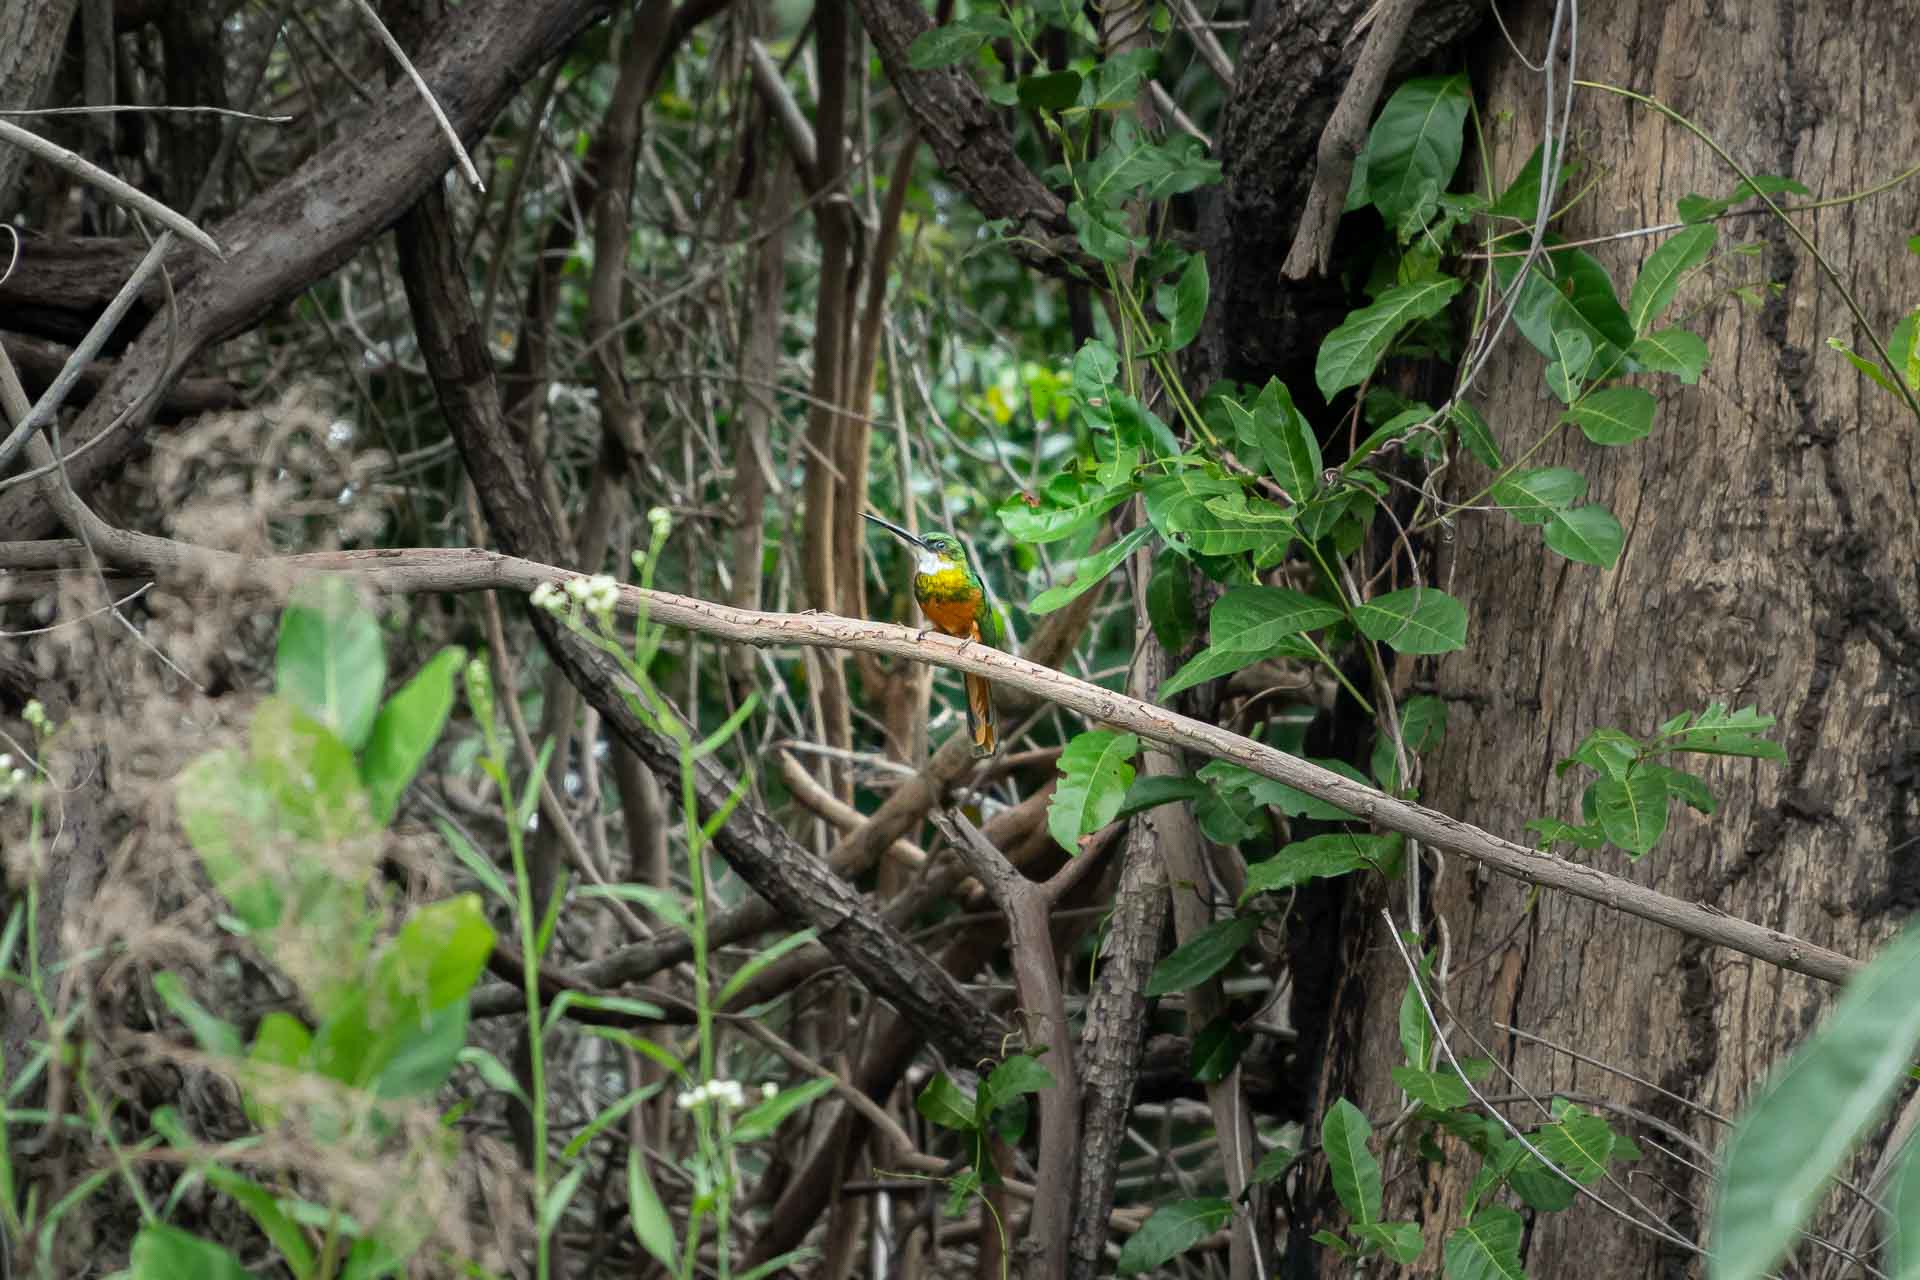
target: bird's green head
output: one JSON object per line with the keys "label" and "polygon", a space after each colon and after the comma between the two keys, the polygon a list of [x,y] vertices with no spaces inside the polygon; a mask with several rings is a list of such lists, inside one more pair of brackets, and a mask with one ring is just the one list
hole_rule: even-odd
{"label": "bird's green head", "polygon": [[941,558],[961,563],[965,562],[965,552],[962,543],[953,534],[942,532],[933,532],[922,535],[921,540],[924,546]]}

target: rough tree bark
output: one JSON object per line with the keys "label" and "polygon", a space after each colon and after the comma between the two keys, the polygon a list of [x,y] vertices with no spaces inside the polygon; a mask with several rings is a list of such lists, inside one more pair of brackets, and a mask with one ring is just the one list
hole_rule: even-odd
{"label": "rough tree bark", "polygon": [[[1576,466],[1630,530],[1626,555],[1608,574],[1545,553],[1535,531],[1496,517],[1464,516],[1442,573],[1476,620],[1468,649],[1421,676],[1451,707],[1447,744],[1428,774],[1427,804],[1511,836],[1532,816],[1578,813],[1580,782],[1553,777],[1552,765],[1598,725],[1645,733],[1668,714],[1717,700],[1779,714],[1786,767],[1731,761],[1702,769],[1722,807],[1711,820],[1677,811],[1668,837],[1636,866],[1615,851],[1577,855],[1663,890],[1861,957],[1870,954],[1920,901],[1920,580],[1920,434],[1898,404],[1822,346],[1829,335],[1864,344],[1834,285],[1771,218],[1724,221],[1722,245],[1757,240],[1764,251],[1682,291],[1678,308],[1714,353],[1699,385],[1649,384],[1662,399],[1654,435],[1632,448],[1604,451],[1563,433],[1533,464]],[[1499,1031],[1501,1023],[1550,1039],[1723,1114],[1734,1113],[1834,996],[1826,984],[1724,953],[1562,895],[1540,897],[1452,862],[1430,904],[1452,926],[1453,1011],[1531,1090],[1596,1093],[1670,1122],[1717,1150],[1727,1133],[1650,1087]],[[1751,170],[1795,176],[1824,198],[1871,187],[1901,169],[1916,144],[1912,113],[1887,111],[1866,88],[1916,83],[1915,5],[1718,7],[1619,0],[1582,7],[1579,76],[1651,94],[1701,124]],[[1728,193],[1736,181],[1699,141],[1647,110],[1607,93],[1582,91],[1574,126],[1596,189],[1569,217],[1570,239],[1671,221],[1678,196]],[[1395,1008],[1407,976],[1381,932],[1377,900],[1348,902],[1346,958],[1319,1105],[1345,1094],[1377,1118],[1397,1110]],[[1867,201],[1801,216],[1882,336],[1920,295],[1920,266],[1903,246],[1920,218],[1920,190],[1906,185]],[[1700,1275],[1700,1259],[1584,1204],[1534,1222],[1524,1258],[1535,1280],[1595,1274]],[[1484,115],[1514,114],[1493,136],[1495,175],[1512,175],[1540,135],[1538,83],[1502,45],[1479,74]],[[1519,448],[1547,428],[1558,406],[1543,397],[1539,356],[1516,341],[1493,363],[1476,402]],[[1436,1166],[1394,1156],[1388,1213],[1456,1223],[1472,1163]],[[1684,1235],[1698,1237],[1710,1188],[1700,1170],[1650,1152],[1630,1186]],[[1623,292],[1660,237],[1597,247]],[[1547,11],[1521,15],[1513,35],[1530,57],[1546,46]],[[1757,313],[1727,296],[1730,278],[1780,286]],[[1429,1228],[1422,1274],[1437,1264],[1439,1231]],[[1478,490],[1483,473],[1458,477],[1455,496]],[[1323,1256],[1320,1274],[1346,1274],[1347,1264]]]}
{"label": "rough tree bark", "polygon": [[[38,106],[50,85],[78,0],[0,0],[0,109],[26,109]],[[26,157],[13,147],[0,147],[0,220],[11,219],[15,213],[13,191]]]}

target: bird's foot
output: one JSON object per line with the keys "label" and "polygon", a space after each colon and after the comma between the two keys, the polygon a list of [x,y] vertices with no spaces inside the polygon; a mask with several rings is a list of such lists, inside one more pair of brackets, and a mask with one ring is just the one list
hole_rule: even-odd
{"label": "bird's foot", "polygon": [[917,630],[915,637],[917,643],[924,641],[926,637],[934,632],[935,628],[931,627],[925,627]]}

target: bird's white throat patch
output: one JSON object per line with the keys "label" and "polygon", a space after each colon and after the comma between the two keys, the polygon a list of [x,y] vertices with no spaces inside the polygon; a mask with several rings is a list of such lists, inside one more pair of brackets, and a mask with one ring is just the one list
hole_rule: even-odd
{"label": "bird's white throat patch", "polygon": [[949,562],[948,558],[928,548],[920,547],[916,549],[917,559],[917,573],[924,575],[938,574],[948,567]]}

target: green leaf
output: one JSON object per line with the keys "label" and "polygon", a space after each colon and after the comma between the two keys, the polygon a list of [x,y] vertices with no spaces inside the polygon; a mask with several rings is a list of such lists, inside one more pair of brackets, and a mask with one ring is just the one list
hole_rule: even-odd
{"label": "green leaf", "polygon": [[1504,464],[1489,425],[1478,411],[1464,400],[1454,402],[1449,413],[1463,444],[1474,458],[1491,470],[1497,470]]}
{"label": "green leaf", "polygon": [[1895,1280],[1920,1280],[1920,1136],[1909,1139],[1890,1179],[1890,1188],[1885,1204],[1886,1233],[1892,1246]]}
{"label": "green leaf", "polygon": [[1403,83],[1389,98],[1371,129],[1365,151],[1368,193],[1389,225],[1401,222],[1410,212],[1423,217],[1450,181],[1461,157],[1464,123],[1472,100],[1464,73],[1450,76],[1417,78]]}
{"label": "green leaf", "polygon": [[636,1239],[653,1258],[671,1273],[679,1266],[678,1248],[672,1223],[645,1170],[641,1144],[631,1144],[628,1152],[627,1179],[629,1218]]}
{"label": "green leaf", "polygon": [[374,722],[361,759],[361,775],[376,823],[383,827],[390,823],[404,792],[442,732],[454,701],[454,684],[466,659],[466,650],[456,645],[444,648],[382,706]]}
{"label": "green leaf", "polygon": [[1065,606],[1101,582],[1157,531],[1149,525],[1134,530],[1107,547],[1083,558],[1071,583],[1050,588],[1033,599],[1029,611],[1036,615],[1044,615]]}
{"label": "green leaf", "polygon": [[1166,803],[1195,800],[1209,793],[1209,787],[1192,777],[1160,775],[1145,775],[1137,778],[1129,789],[1123,802],[1114,819],[1118,821]]}
{"label": "green leaf", "polygon": [[1189,688],[1232,673],[1270,658],[1287,657],[1305,661],[1314,658],[1311,648],[1303,642],[1282,639],[1267,651],[1212,646],[1202,651],[1184,665],[1159,688],[1158,695],[1163,700]]}
{"label": "green leaf", "polygon": [[1229,1201],[1219,1198],[1187,1199],[1159,1206],[1123,1246],[1117,1266],[1118,1275],[1129,1276],[1154,1271],[1225,1226],[1231,1220],[1232,1210]]}
{"label": "green leaf", "polygon": [[1543,850],[1549,850],[1558,844],[1565,843],[1581,849],[1596,849],[1605,843],[1605,837],[1597,827],[1575,826],[1552,818],[1536,818],[1526,823],[1526,829],[1540,836],[1535,846]]}
{"label": "green leaf", "polygon": [[1380,1221],[1383,1191],[1380,1166],[1366,1146],[1372,1132],[1364,1114],[1347,1099],[1339,1098],[1326,1114],[1322,1124],[1322,1143],[1337,1196],[1357,1224],[1362,1226]]}
{"label": "green leaf", "polygon": [[543,1234],[550,1235],[557,1227],[588,1168],[587,1164],[583,1162],[578,1164],[549,1189],[540,1213],[540,1228]]}
{"label": "green leaf", "polygon": [[1251,1041],[1251,1035],[1237,1027],[1231,1015],[1222,1014],[1212,1019],[1194,1038],[1189,1058],[1189,1072],[1194,1080],[1203,1084],[1215,1083],[1225,1079],[1233,1070]]}
{"label": "green leaf", "polygon": [[1394,836],[1329,833],[1287,844],[1274,857],[1249,865],[1245,888],[1240,900],[1242,904],[1256,894],[1289,888],[1315,878],[1330,878],[1361,869],[1382,866],[1395,856],[1401,838]]}
{"label": "green leaf", "polygon": [[1073,476],[1059,476],[1045,488],[1039,507],[1029,507],[1019,494],[1001,504],[997,512],[1008,533],[1019,542],[1047,543],[1071,536],[1132,495],[1134,486],[1100,487],[1085,486]]}
{"label": "green leaf", "polygon": [[1353,1234],[1364,1245],[1382,1251],[1399,1263],[1410,1264],[1417,1260],[1423,1250],[1424,1244],[1419,1225],[1409,1222],[1375,1223],[1355,1227]]}
{"label": "green leaf", "polygon": [[1453,1110],[1466,1106],[1471,1096],[1465,1083],[1458,1074],[1450,1070],[1422,1070],[1407,1066],[1398,1066],[1391,1069],[1390,1074],[1395,1083],[1413,1100],[1438,1110]]}
{"label": "green leaf", "polygon": [[1719,216],[1735,205],[1752,198],[1762,192],[1770,196],[1786,193],[1805,195],[1811,194],[1808,188],[1794,180],[1776,175],[1758,174],[1750,181],[1744,180],[1737,185],[1732,195],[1722,199],[1709,199],[1696,195],[1683,197],[1677,202],[1678,212],[1683,221],[1694,223],[1709,221]]}
{"label": "green leaf", "polygon": [[1624,532],[1616,519],[1603,505],[1592,504],[1568,510],[1552,512],[1542,538],[1548,548],[1570,560],[1607,569],[1615,567],[1624,548]]}
{"label": "green leaf", "polygon": [[940,1127],[963,1132],[971,1132],[977,1129],[975,1099],[964,1091],[943,1072],[935,1074],[915,1100],[916,1111],[924,1118]]}
{"label": "green leaf", "polygon": [[479,979],[496,940],[478,894],[468,893],[417,909],[395,937],[382,948],[375,963],[373,987],[375,1024],[381,1019],[418,1019],[425,1013],[444,1008],[465,997]]}
{"label": "green leaf", "polygon": [[1602,829],[1611,843],[1637,857],[1649,851],[1664,832],[1668,818],[1668,794],[1664,779],[1636,771],[1624,780],[1603,777],[1592,784],[1590,790]]}
{"label": "green leaf", "polygon": [[782,957],[817,939],[818,929],[809,928],[791,933],[756,952],[729,977],[713,1000],[713,1008],[723,1008],[756,976]]}
{"label": "green leaf", "polygon": [[1753,705],[1731,712],[1722,703],[1713,703],[1700,713],[1684,713],[1661,727],[1658,743],[1661,750],[1739,756],[1784,762],[1787,758],[1783,747],[1759,735],[1776,724],[1775,716],[1760,714]]}
{"label": "green leaf", "polygon": [[1300,1152],[1283,1145],[1264,1153],[1249,1177],[1252,1182],[1264,1184],[1278,1180],[1300,1156]]}
{"label": "green leaf", "polygon": [[1539,1130],[1532,1140],[1541,1153],[1563,1172],[1582,1185],[1588,1185],[1598,1179],[1605,1171],[1614,1146],[1614,1134],[1603,1117],[1557,1098],[1552,1105],[1557,1121]]}
{"label": "green leaf", "polygon": [[1197,337],[1204,319],[1209,297],[1209,276],[1205,254],[1197,252],[1191,255],[1173,291],[1172,310],[1166,313],[1169,324],[1169,349],[1176,351],[1186,348]]}
{"label": "green leaf", "polygon": [[1407,326],[1441,313],[1464,283],[1450,276],[1387,290],[1373,305],[1351,313],[1323,342],[1316,361],[1315,378],[1322,395],[1330,400],[1339,390],[1359,384],[1371,375],[1388,346]]}
{"label": "green leaf", "polygon": [[988,1076],[980,1092],[977,1107],[982,1122],[1016,1098],[1029,1094],[1037,1094],[1054,1087],[1058,1081],[1040,1060],[1028,1054],[1016,1054],[999,1063]]}
{"label": "green leaf", "polygon": [[1610,387],[1591,394],[1565,411],[1560,420],[1578,424],[1589,441],[1601,445],[1625,444],[1643,438],[1650,432],[1657,403],[1652,395],[1641,389],[1630,387]]}
{"label": "green leaf", "polygon": [[1212,649],[1268,653],[1284,638],[1328,626],[1341,620],[1344,615],[1338,604],[1288,588],[1256,586],[1229,589],[1215,604],[1208,621]]}
{"label": "green leaf", "polygon": [[1582,763],[1609,778],[1622,781],[1631,773],[1641,754],[1641,744],[1630,735],[1614,728],[1602,728],[1591,731],[1569,757],[1556,762],[1555,775],[1562,776],[1575,763]]}
{"label": "green leaf", "polygon": [[1875,1124],[1904,1080],[1920,1034],[1920,928],[1909,926],[1853,979],[1820,1028],[1770,1080],[1739,1121],[1727,1146],[1711,1220],[1709,1273],[1713,1280],[1758,1280],[1783,1257],[1859,1138]]}
{"label": "green leaf", "polygon": [[1489,215],[1498,218],[1519,219],[1531,224],[1538,215],[1543,155],[1541,146],[1537,144],[1528,159],[1512,181],[1488,210]]}
{"label": "green leaf", "polygon": [[[1637,336],[1615,294],[1611,278],[1599,262],[1581,250],[1560,248],[1536,259],[1514,305],[1514,322],[1533,347],[1551,361],[1560,358],[1553,336],[1577,329],[1593,344],[1593,359],[1601,369],[1615,367],[1621,353]],[[1503,290],[1512,286],[1522,258],[1502,256],[1493,260],[1494,275]],[[1504,254],[1525,248],[1528,236],[1516,233],[1497,240],[1493,247]],[[1557,246],[1559,237],[1548,236],[1545,243]]]}
{"label": "green leaf", "polygon": [[1637,338],[1646,335],[1670,304],[1685,276],[1709,257],[1717,238],[1717,230],[1710,226],[1690,226],[1670,237],[1649,256],[1632,288],[1627,307],[1628,318]]}
{"label": "green leaf", "polygon": [[367,1081],[378,1098],[393,1099],[413,1097],[438,1089],[451,1075],[464,1048],[469,1021],[469,1006],[464,998],[432,1012],[419,1022],[410,1021],[387,1027],[372,1044],[361,1061],[354,1082]]}
{"label": "green leaf", "polygon": [[1519,1256],[1523,1225],[1519,1214],[1507,1208],[1493,1207],[1477,1211],[1470,1222],[1452,1232],[1443,1246],[1446,1280],[1526,1280]]}
{"label": "green leaf", "polygon": [[1551,391],[1565,403],[1570,404],[1580,398],[1581,390],[1593,366],[1593,342],[1582,330],[1571,328],[1553,331],[1554,361],[1545,373]]}
{"label": "green leaf", "polygon": [[275,697],[264,700],[256,710],[249,729],[249,749],[255,775],[264,786],[276,810],[277,825],[303,838],[337,846],[372,833],[370,802],[360,782],[359,768],[346,744],[328,727],[285,698]]}
{"label": "green leaf", "polygon": [[212,885],[227,901],[235,916],[256,934],[275,927],[285,908],[277,878],[269,874],[263,854],[270,836],[273,811],[272,801],[250,765],[234,751],[216,751],[200,756],[176,780],[176,803],[182,827],[205,867]]}
{"label": "green leaf", "polygon": [[129,1272],[130,1280],[252,1280],[242,1263],[225,1247],[165,1223],[149,1222],[140,1228],[132,1244]]}
{"label": "green leaf", "polygon": [[164,971],[153,975],[152,984],[155,991],[175,1014],[186,1024],[203,1050],[212,1055],[224,1057],[239,1057],[242,1051],[242,1042],[238,1030],[230,1023],[211,1014],[190,995],[177,975]]}
{"label": "green leaf", "polygon": [[[1223,789],[1244,788],[1260,803],[1278,808],[1288,816],[1335,822],[1356,820],[1352,814],[1285,784],[1223,761],[1214,761],[1197,771],[1200,777]],[[1358,769],[1344,761],[1331,758],[1304,757],[1309,762],[1367,786],[1367,779]],[[1294,748],[1282,747],[1292,753],[1298,754]]]}
{"label": "green leaf", "polygon": [[1021,105],[1030,109],[1046,111],[1062,111],[1075,105],[1081,91],[1082,77],[1076,72],[1069,70],[1022,77],[1018,83],[1018,100]]}
{"label": "green leaf", "polygon": [[1078,853],[1080,838],[1112,822],[1133,780],[1135,771],[1129,762],[1141,747],[1136,735],[1096,729],[1077,735],[1066,747],[1059,760],[1060,779],[1048,809],[1048,829],[1067,852]]}
{"label": "green leaf", "polygon": [[1687,329],[1671,328],[1640,337],[1629,350],[1629,356],[1647,371],[1674,374],[1686,385],[1696,384],[1703,373],[1710,354],[1704,341]]}
{"label": "green leaf", "polygon": [[[1418,980],[1409,982],[1398,1008],[1398,1033],[1406,1065],[1417,1071],[1426,1071],[1434,1061],[1435,1037],[1431,1022],[1427,1015]],[[1421,969],[1423,977],[1429,966],[1423,963]]]}
{"label": "green leaf", "polygon": [[949,24],[922,32],[908,47],[908,64],[915,71],[925,71],[955,64],[971,58],[989,39],[1012,36],[1012,25],[997,13],[974,13]]}
{"label": "green leaf", "polygon": [[780,1091],[744,1112],[734,1123],[732,1135],[735,1142],[744,1143],[771,1137],[787,1116],[821,1098],[835,1087],[835,1081],[828,1078],[818,1078]]}
{"label": "green leaf", "polygon": [[1263,917],[1253,914],[1244,916],[1235,916],[1213,923],[1177,948],[1156,965],[1144,994],[1151,998],[1189,989],[1213,977],[1226,967],[1258,933]]}
{"label": "green leaf", "polygon": [[1194,603],[1186,559],[1175,554],[1153,556],[1153,568],[1147,584],[1146,601],[1148,616],[1156,637],[1169,655],[1179,655],[1190,645],[1198,631],[1198,618]]}
{"label": "green leaf", "polygon": [[1354,608],[1355,625],[1370,639],[1385,643],[1401,654],[1426,655],[1450,652],[1465,647],[1468,617],[1462,603],[1434,587],[1415,587],[1380,595]]}
{"label": "green leaf", "polygon": [[1881,365],[1858,355],[1837,337],[1829,337],[1826,345],[1844,356],[1857,370],[1885,390],[1895,395],[1900,395],[1900,389]]}
{"label": "green leaf", "polygon": [[1547,524],[1555,511],[1569,507],[1586,493],[1587,481],[1579,472],[1564,468],[1548,468],[1514,473],[1494,485],[1490,496],[1517,521],[1528,524]]}
{"label": "green leaf", "polygon": [[345,579],[331,575],[310,580],[297,588],[282,615],[276,666],[276,692],[331,730],[352,752],[363,748],[372,729],[385,679],[385,658],[378,625]]}
{"label": "green leaf", "polygon": [[[1409,752],[1417,753],[1438,746],[1444,738],[1447,715],[1447,704],[1433,695],[1417,695],[1401,705],[1398,715],[1402,740]],[[1370,764],[1373,776],[1387,790],[1398,790],[1400,783],[1392,740],[1384,731],[1377,734]]]}

